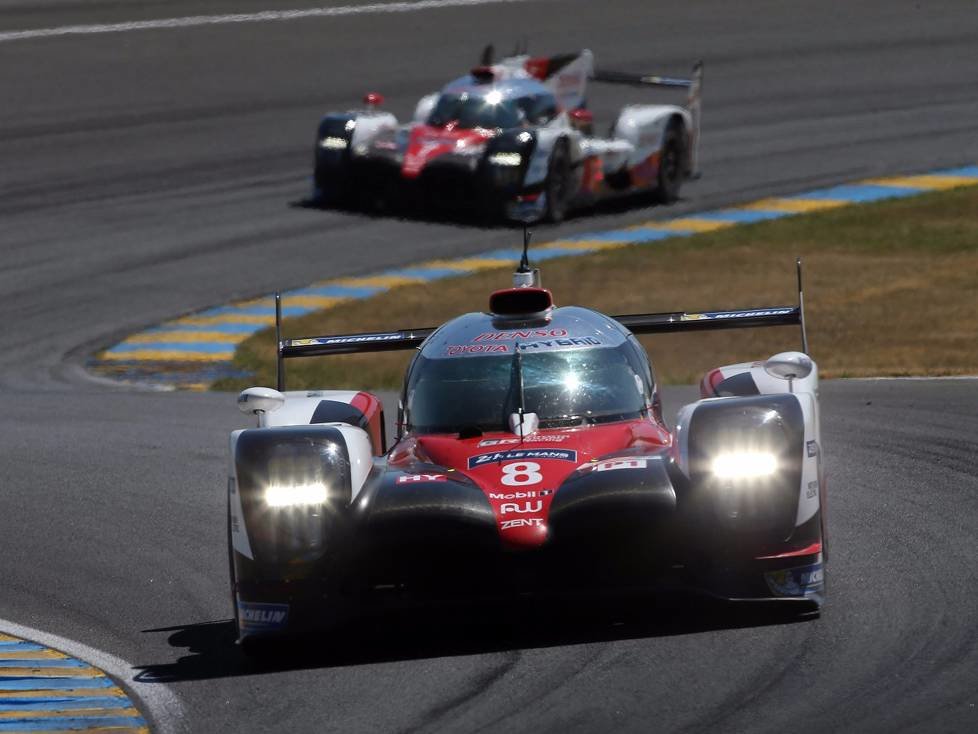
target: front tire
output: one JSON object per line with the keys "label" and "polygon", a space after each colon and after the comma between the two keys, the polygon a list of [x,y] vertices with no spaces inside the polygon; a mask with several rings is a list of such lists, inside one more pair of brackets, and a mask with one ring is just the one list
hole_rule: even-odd
{"label": "front tire", "polygon": [[684,137],[679,125],[674,122],[669,125],[664,137],[660,157],[655,197],[658,202],[664,204],[671,204],[679,199],[681,186],[683,178],[685,145]]}
{"label": "front tire", "polygon": [[546,206],[546,219],[552,223],[559,223],[564,219],[569,209],[572,195],[572,176],[570,156],[566,141],[561,140],[556,143],[550,159],[545,189],[547,199]]}
{"label": "front tire", "polygon": [[315,193],[314,199],[318,205],[329,208],[338,208],[348,206],[354,201],[351,194],[352,180],[347,166],[329,166],[318,163],[314,171]]}
{"label": "front tire", "polygon": [[232,615],[234,630],[235,641],[240,640],[240,631],[239,627],[236,590],[236,574],[234,560],[234,552],[231,528],[231,516],[230,499],[229,497],[227,511],[227,535],[230,589],[230,596],[232,607]]}

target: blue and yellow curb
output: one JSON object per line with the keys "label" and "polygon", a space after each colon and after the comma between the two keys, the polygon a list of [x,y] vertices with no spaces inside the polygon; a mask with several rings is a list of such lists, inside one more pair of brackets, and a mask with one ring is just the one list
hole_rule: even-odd
{"label": "blue and yellow curb", "polygon": [[114,734],[149,734],[148,723],[124,691],[100,669],[59,651],[28,640],[0,633],[0,734],[23,732],[108,732]]}
{"label": "blue and yellow curb", "polygon": [[[256,332],[274,323],[274,301],[268,297],[238,302],[175,319],[133,335],[94,356],[87,366],[98,374],[129,382],[148,383],[162,388],[203,390],[220,377],[238,376],[231,363],[237,345]],[[923,174],[869,179],[784,197],[771,197],[743,205],[663,220],[654,220],[620,229],[582,234],[533,247],[533,261],[539,262],[558,257],[580,256],[627,246],[652,244],[666,240],[748,224],[860,204],[978,184],[978,164]],[[299,316],[384,292],[399,286],[426,283],[488,269],[511,267],[520,255],[518,248],[497,250],[460,258],[433,260],[364,277],[327,280],[281,294],[284,317]]]}

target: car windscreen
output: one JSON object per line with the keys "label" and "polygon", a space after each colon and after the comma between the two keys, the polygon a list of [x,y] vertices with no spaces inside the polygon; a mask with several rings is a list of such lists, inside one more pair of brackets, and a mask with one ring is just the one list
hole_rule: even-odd
{"label": "car windscreen", "polygon": [[418,357],[409,376],[406,394],[406,420],[409,430],[421,433],[446,433],[475,428],[482,430],[507,430],[509,416],[519,409],[519,373],[522,372],[524,410],[538,414],[541,427],[556,427],[622,420],[643,416],[649,403],[649,387],[640,375],[641,368],[630,343],[621,346],[544,352],[522,351],[517,361],[515,353],[434,358]]}
{"label": "car windscreen", "polygon": [[[467,93],[455,94],[442,94],[430,114],[428,120],[429,125],[441,127],[455,121],[458,127],[463,129],[484,128],[488,129],[501,128],[510,128],[518,126],[523,118],[523,114],[513,100],[495,99],[493,91],[485,95],[476,95]],[[500,96],[495,92],[495,97]]]}

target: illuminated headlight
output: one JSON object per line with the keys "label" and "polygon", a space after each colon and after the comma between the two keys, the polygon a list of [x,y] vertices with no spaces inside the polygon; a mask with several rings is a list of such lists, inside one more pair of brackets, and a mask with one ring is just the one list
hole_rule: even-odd
{"label": "illuminated headlight", "polygon": [[265,501],[268,506],[277,508],[288,507],[318,505],[324,504],[327,500],[327,491],[325,485],[318,483],[312,484],[282,485],[271,485],[265,489]]}
{"label": "illuminated headlight", "polygon": [[321,148],[333,150],[345,150],[348,146],[348,142],[346,138],[334,136],[327,136],[320,140],[319,145]]}
{"label": "illuminated headlight", "polygon": [[501,166],[519,166],[522,162],[522,158],[521,154],[513,152],[498,152],[489,156],[488,160],[490,164]]}
{"label": "illuminated headlight", "polygon": [[712,471],[717,478],[728,480],[738,480],[768,477],[777,472],[778,464],[776,456],[768,452],[732,452],[718,455],[712,462]]}

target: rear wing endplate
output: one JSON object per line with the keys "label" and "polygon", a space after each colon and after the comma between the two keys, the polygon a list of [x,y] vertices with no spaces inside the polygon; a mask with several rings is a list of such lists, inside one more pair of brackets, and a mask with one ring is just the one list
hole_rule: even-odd
{"label": "rear wing endplate", "polygon": [[703,61],[696,61],[689,78],[684,78],[642,74],[602,69],[598,69],[593,72],[592,79],[597,82],[666,88],[688,89],[686,106],[691,116],[690,167],[691,175],[695,177],[700,175],[699,162],[699,144],[702,108],[701,97],[703,74]]}
{"label": "rear wing endplate", "polygon": [[[799,326],[801,331],[802,351],[808,354],[808,343],[805,323],[801,263],[800,258],[796,261],[799,305],[702,312],[675,312],[620,315],[611,317],[634,334],[661,334],[696,331],[783,326]],[[277,388],[284,391],[284,360],[291,358],[405,350],[417,348],[436,331],[434,327],[287,339],[281,338],[281,296],[276,293],[276,340],[278,345],[277,376]]]}

